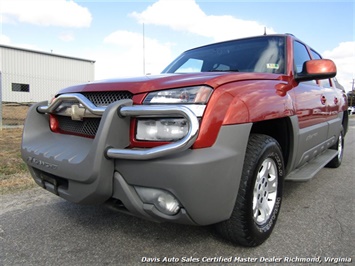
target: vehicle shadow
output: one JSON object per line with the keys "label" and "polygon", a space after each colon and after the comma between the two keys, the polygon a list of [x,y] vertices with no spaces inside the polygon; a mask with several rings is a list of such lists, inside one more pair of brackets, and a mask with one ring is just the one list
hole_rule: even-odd
{"label": "vehicle shadow", "polygon": [[195,226],[178,224],[165,222],[163,223],[158,223],[146,220],[140,218],[116,211],[109,207],[104,205],[96,206],[83,206],[64,201],[60,201],[54,207],[62,218],[68,220],[72,224],[79,226],[86,232],[109,232],[111,237],[114,239],[116,237],[122,238],[122,235],[132,241],[136,240],[150,242],[155,241],[159,241],[160,244],[177,242],[192,243],[196,243],[206,241],[206,238],[215,238],[214,228],[211,226]]}

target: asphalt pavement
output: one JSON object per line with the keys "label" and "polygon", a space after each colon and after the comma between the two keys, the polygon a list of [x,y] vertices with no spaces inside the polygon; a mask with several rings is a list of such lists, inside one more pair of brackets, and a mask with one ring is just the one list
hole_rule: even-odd
{"label": "asphalt pavement", "polygon": [[19,193],[0,196],[0,265],[165,265],[183,265],[187,264],[226,265],[244,264],[255,265],[283,265],[287,264],[298,265],[332,264],[343,265],[351,265],[350,260],[354,263],[355,257],[355,226],[354,218],[355,186],[354,182],[355,162],[355,119],[350,119],[350,132],[346,137],[344,159],[341,167],[337,169],[322,169],[310,182],[300,183],[286,182],[285,187],[284,198],[279,219],[270,238],[261,246],[254,248],[246,248],[234,245],[222,239],[214,230],[212,226],[198,227],[166,223],[160,224],[154,223],[116,212],[102,206],[81,206],[70,203],[40,188],[36,188]]}

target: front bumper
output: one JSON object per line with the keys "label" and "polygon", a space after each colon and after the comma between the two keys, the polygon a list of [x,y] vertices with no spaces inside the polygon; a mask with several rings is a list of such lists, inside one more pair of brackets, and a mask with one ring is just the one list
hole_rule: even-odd
{"label": "front bumper", "polygon": [[[238,135],[246,139],[252,126],[248,124],[222,127],[216,142],[211,148],[189,150],[197,136],[198,130],[194,127],[195,122],[187,114],[191,127],[187,137],[175,143],[146,150],[138,150],[126,149],[129,145],[129,126],[130,120],[129,116],[150,115],[156,115],[165,111],[160,108],[147,107],[148,111],[143,106],[133,107],[130,100],[123,100],[111,104],[104,110],[96,137],[91,139],[68,135],[57,134],[50,131],[48,124],[48,115],[43,108],[44,102],[31,106],[25,124],[21,151],[23,160],[28,164],[31,173],[37,184],[65,199],[73,202],[85,204],[101,204],[109,201],[120,210],[137,216],[156,221],[163,221],[167,220],[182,223],[203,225],[212,224],[229,218],[233,208],[238,190],[244,155],[247,143],[234,141]],[[136,191],[135,186],[163,189],[173,194],[181,202],[182,208],[178,214],[171,216],[159,212],[153,205],[142,202]]]}

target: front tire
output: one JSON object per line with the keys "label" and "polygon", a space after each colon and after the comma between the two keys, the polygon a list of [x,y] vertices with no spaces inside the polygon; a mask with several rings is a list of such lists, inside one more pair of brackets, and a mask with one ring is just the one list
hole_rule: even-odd
{"label": "front tire", "polygon": [[229,220],[220,223],[216,225],[218,232],[225,238],[239,245],[248,246],[256,246],[262,244],[270,235],[275,225],[281,205],[284,174],[284,165],[283,158],[280,146],[276,140],[266,135],[256,134],[252,134],[249,139],[243,169],[240,185],[235,205]]}

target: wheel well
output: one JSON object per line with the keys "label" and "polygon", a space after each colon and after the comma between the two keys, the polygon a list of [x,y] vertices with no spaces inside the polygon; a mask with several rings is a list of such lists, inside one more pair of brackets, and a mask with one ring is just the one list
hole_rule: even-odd
{"label": "wheel well", "polygon": [[252,127],[251,132],[252,133],[264,134],[270,136],[276,140],[277,140],[281,147],[285,165],[285,170],[289,162],[289,158],[292,147],[290,146],[293,141],[293,133],[291,123],[289,118],[280,118],[282,119],[277,119],[262,121],[254,123]]}

